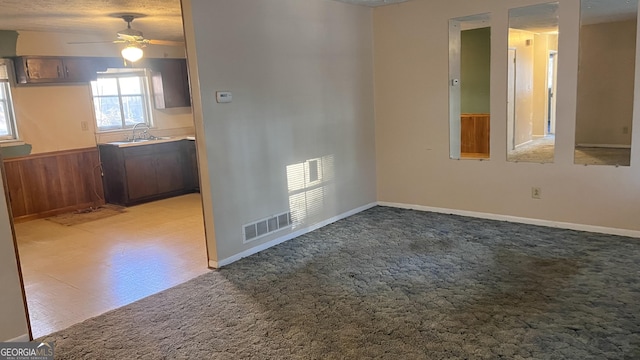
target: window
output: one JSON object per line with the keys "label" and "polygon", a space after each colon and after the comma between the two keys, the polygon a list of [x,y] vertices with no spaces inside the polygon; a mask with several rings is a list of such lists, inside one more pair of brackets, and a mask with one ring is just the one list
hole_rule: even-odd
{"label": "window", "polygon": [[99,131],[106,131],[130,128],[139,123],[145,123],[151,127],[151,121],[149,101],[148,80],[145,70],[133,71],[127,68],[126,72],[112,71],[99,74],[97,80],[91,82],[91,86],[97,127]]}
{"label": "window", "polygon": [[15,140],[17,137],[15,122],[15,118],[11,95],[11,91],[10,86],[8,72],[9,67],[7,62],[0,60],[0,141]]}

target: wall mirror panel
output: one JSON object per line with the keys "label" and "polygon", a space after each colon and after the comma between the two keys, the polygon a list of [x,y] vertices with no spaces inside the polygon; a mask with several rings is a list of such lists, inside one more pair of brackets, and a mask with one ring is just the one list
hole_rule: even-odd
{"label": "wall mirror panel", "polygon": [[450,123],[450,159],[488,159],[490,155],[490,65],[491,39],[490,14],[481,14],[457,18],[449,20],[449,71],[450,105],[449,119]]}
{"label": "wall mirror panel", "polygon": [[514,162],[526,162],[549,163],[554,161],[556,110],[556,100],[558,52],[558,2],[553,2],[512,9],[509,10],[507,109],[507,160]]}
{"label": "wall mirror panel", "polygon": [[579,44],[579,65],[577,95],[575,146],[574,160],[575,164],[630,166],[631,134],[633,112],[638,0],[581,0],[581,9]]}

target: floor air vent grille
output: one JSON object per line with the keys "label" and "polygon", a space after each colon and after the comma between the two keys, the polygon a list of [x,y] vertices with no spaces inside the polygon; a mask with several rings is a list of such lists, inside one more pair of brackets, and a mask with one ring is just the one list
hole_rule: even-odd
{"label": "floor air vent grille", "polygon": [[286,212],[281,214],[280,214],[251,223],[243,226],[243,239],[244,243],[251,242],[281,229],[290,227],[292,223],[291,218],[291,212]]}

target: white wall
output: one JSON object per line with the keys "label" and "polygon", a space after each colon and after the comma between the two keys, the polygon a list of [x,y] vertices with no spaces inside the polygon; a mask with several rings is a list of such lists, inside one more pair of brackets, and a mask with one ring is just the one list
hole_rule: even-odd
{"label": "white wall", "polygon": [[[204,137],[198,146],[206,146],[200,160],[206,157],[210,178],[212,211],[215,215],[215,240],[210,232],[214,227],[207,227],[210,260],[220,261],[285,234],[287,230],[248,244],[243,244],[241,225],[292,209],[297,222],[296,229],[306,227],[375,201],[375,164],[371,9],[325,0],[192,0],[183,2],[187,39],[192,30],[195,35],[195,48],[187,47],[191,65],[197,62],[198,81],[194,95],[202,108],[202,124],[196,114],[196,128],[201,127]],[[316,158],[324,158],[325,181],[305,191],[295,187],[291,177],[303,162]],[[233,103],[217,104],[214,100],[216,91],[233,91]],[[204,191],[205,207],[209,200]]]}
{"label": "white wall", "polygon": [[[529,218],[640,231],[640,146],[632,149],[631,167],[573,165],[573,149],[575,129],[579,9],[579,1],[560,0],[559,13],[559,64],[555,160],[554,164],[508,163],[504,150],[492,151],[490,161],[450,160],[448,154],[448,36],[447,19],[475,14],[492,12],[492,22],[491,115],[491,149],[506,149],[506,107],[508,24],[508,8],[536,4],[544,1],[504,0],[469,1],[457,0],[434,3],[428,0],[416,0],[374,9],[374,47],[378,200],[383,201],[515,216]],[[531,186],[542,187],[542,200],[531,199]],[[640,132],[640,126],[633,126],[636,145]],[[636,107],[640,105],[636,95]]]}
{"label": "white wall", "polygon": [[[95,147],[97,142],[104,142],[122,140],[130,131],[125,131],[106,133],[96,133],[95,121],[90,86],[86,84],[70,84],[68,85],[19,86],[12,89],[18,131],[20,139],[32,145],[32,154],[91,147]],[[194,134],[193,119],[191,108],[181,108],[158,110],[152,107],[152,115],[157,128],[151,131],[152,135],[160,136],[181,135]],[[88,130],[83,130],[81,122],[87,122]]]}
{"label": "white wall", "polygon": [[[11,225],[9,221],[9,216],[4,187],[4,175],[0,174],[0,208],[0,320],[0,342],[11,340],[21,337],[21,341],[26,341],[28,333],[27,322],[27,316],[25,312],[24,302],[21,287]],[[5,170],[0,169],[0,173]]]}

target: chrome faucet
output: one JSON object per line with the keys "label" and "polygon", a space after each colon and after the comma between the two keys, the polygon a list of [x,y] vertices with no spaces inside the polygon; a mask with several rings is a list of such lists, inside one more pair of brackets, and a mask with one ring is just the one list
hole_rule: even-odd
{"label": "chrome faucet", "polygon": [[140,126],[146,127],[146,128],[143,132],[143,136],[138,137],[138,139],[150,139],[155,138],[149,134],[149,126],[145,123],[137,123],[133,126],[132,130],[132,134],[131,141],[136,141],[136,129]]}

